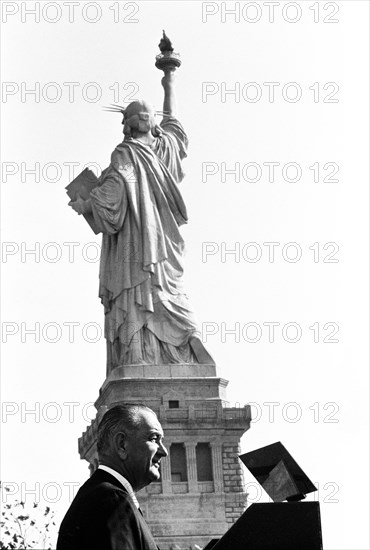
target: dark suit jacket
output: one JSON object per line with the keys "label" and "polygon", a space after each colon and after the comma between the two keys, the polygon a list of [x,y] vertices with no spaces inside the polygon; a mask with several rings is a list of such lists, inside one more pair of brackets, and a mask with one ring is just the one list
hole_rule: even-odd
{"label": "dark suit jacket", "polygon": [[127,492],[116,478],[103,470],[97,469],[93,475],[89,478],[79,490],[61,524],[57,544],[57,550],[157,550],[157,546],[142,515],[129,496]]}

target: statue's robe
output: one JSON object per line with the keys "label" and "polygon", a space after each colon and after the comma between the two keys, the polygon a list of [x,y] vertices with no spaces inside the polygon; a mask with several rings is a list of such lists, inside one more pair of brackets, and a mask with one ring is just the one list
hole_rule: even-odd
{"label": "statue's robe", "polygon": [[190,362],[200,362],[189,342],[193,339],[205,351],[199,340],[196,321],[183,287],[183,264],[184,242],[178,227],[188,222],[186,208],[178,186],[184,176],[182,160],[186,155],[188,141],[182,126],[174,117],[165,117],[162,123],[163,134],[155,140],[152,146],[147,146],[134,139],[125,139],[113,152],[110,165],[102,174],[99,186],[91,192],[91,203],[95,220],[103,234],[100,269],[100,287],[99,294],[105,309],[105,334],[108,352],[108,370],[122,364],[152,364]]}

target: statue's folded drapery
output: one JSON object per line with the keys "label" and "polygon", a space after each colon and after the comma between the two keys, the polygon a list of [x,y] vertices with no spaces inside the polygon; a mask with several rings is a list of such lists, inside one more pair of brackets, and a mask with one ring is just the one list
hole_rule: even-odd
{"label": "statue's folded drapery", "polygon": [[187,137],[180,123],[174,117],[165,117],[161,125],[164,132],[149,147],[134,139],[125,139],[113,152],[110,166],[102,173],[99,186],[91,192],[91,201],[94,217],[103,234],[100,270],[100,287],[99,294],[105,309],[105,333],[108,351],[108,370],[123,364],[199,362],[189,342],[193,337],[199,342],[195,318],[183,289],[183,261],[184,243],[178,227],[187,222],[187,211],[177,184],[184,178],[181,162],[186,155]]}

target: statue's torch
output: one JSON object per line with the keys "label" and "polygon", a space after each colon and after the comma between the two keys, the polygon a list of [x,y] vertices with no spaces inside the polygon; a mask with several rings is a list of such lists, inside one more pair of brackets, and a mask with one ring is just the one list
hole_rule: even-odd
{"label": "statue's torch", "polygon": [[174,49],[171,42],[163,30],[163,36],[159,44],[160,54],[156,56],[155,61],[155,65],[158,69],[163,70],[165,74],[174,71],[181,66],[181,62],[180,55],[174,52]]}

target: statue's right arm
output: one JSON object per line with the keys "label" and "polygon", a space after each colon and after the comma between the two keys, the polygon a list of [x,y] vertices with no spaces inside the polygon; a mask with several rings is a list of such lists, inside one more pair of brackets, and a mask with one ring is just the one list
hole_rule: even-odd
{"label": "statue's right arm", "polygon": [[175,71],[167,71],[161,81],[164,91],[164,101],[163,106],[164,116],[176,117],[177,115],[175,87]]}

